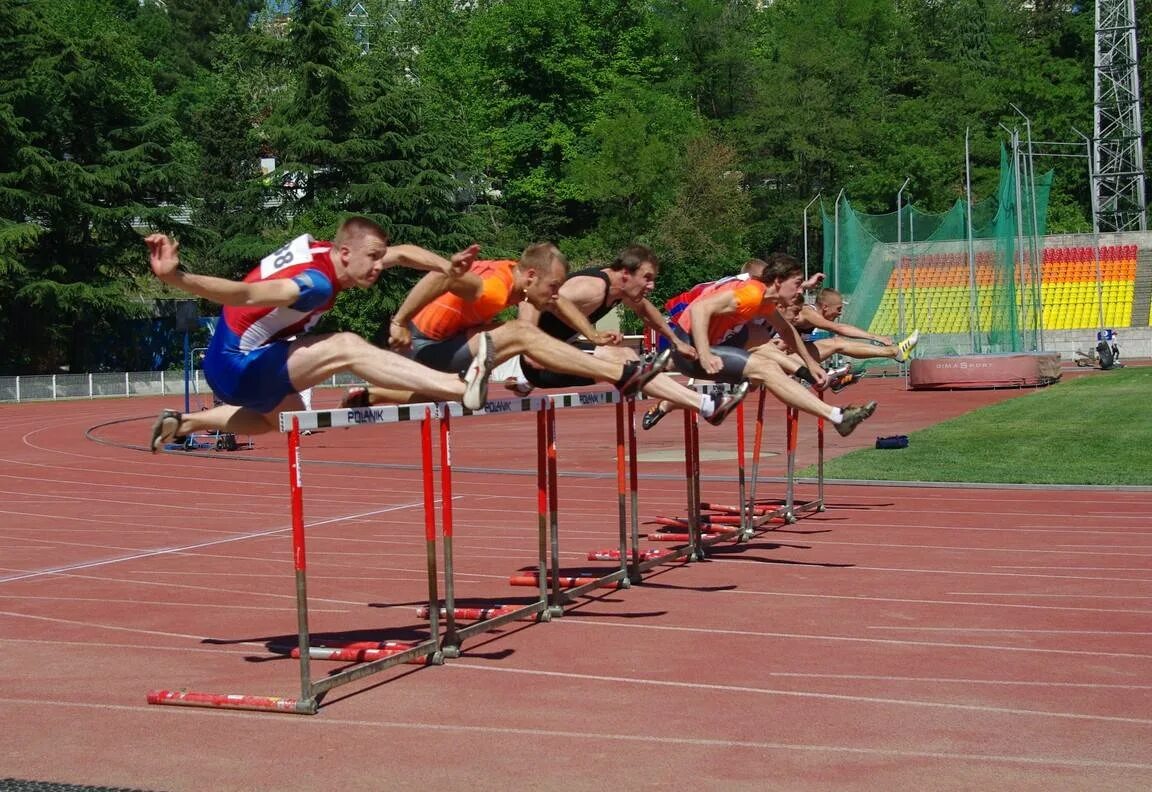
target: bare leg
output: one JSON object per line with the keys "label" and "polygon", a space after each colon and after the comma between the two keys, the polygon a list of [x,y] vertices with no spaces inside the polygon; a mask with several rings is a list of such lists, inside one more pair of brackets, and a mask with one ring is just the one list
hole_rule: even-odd
{"label": "bare leg", "polygon": [[877,345],[845,338],[819,339],[814,344],[817,355],[817,360],[823,361],[835,354],[839,354],[856,359],[879,358],[896,359],[899,353],[898,348],[894,345]]}
{"label": "bare leg", "polygon": [[247,408],[230,405],[224,405],[204,411],[188,413],[181,416],[176,435],[187,435],[195,432],[220,431],[248,435],[255,435],[278,430],[278,416],[281,411],[290,411],[303,410],[305,405],[298,394],[291,394],[282,401],[272,413],[263,413]]}
{"label": "bare leg", "polygon": [[[666,409],[672,409],[672,406],[690,410],[699,410],[702,402],[701,395],[678,383],[666,374],[659,374],[644,386],[645,395],[660,398],[671,405]],[[595,357],[622,363],[639,360],[639,356],[632,350],[625,347],[603,346],[596,348],[593,353]]]}
{"label": "bare leg", "polygon": [[464,393],[465,383],[454,373],[439,372],[399,355],[376,347],[357,335],[350,333],[338,333],[328,335],[305,337],[294,342],[288,360],[289,375],[294,385],[301,390],[321,383],[336,373],[350,371],[373,385],[401,391],[410,391],[441,399],[460,399]]}
{"label": "bare leg", "polygon": [[837,414],[836,408],[818,398],[809,390],[788,375],[780,366],[764,355],[752,354],[749,359],[743,374],[749,379],[760,382],[780,401],[810,414],[830,420]]}
{"label": "bare leg", "polygon": [[414,391],[370,386],[367,388],[369,403],[373,405],[380,404],[403,404],[418,403],[429,399]]}
{"label": "bare leg", "polygon": [[[617,383],[624,375],[624,364],[587,354],[546,334],[537,327],[520,320],[512,320],[489,332],[495,348],[497,362],[502,362],[518,354],[527,354],[543,368],[561,373],[585,377],[612,384]],[[474,337],[469,346],[474,350],[476,342]]]}

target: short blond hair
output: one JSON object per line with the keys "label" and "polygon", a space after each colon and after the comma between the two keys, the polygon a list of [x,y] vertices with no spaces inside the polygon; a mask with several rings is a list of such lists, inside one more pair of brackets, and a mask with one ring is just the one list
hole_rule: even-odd
{"label": "short blond hair", "polygon": [[520,256],[518,268],[522,270],[535,269],[539,271],[547,271],[557,263],[561,264],[566,274],[569,270],[569,263],[567,257],[551,242],[542,242],[529,245]]}

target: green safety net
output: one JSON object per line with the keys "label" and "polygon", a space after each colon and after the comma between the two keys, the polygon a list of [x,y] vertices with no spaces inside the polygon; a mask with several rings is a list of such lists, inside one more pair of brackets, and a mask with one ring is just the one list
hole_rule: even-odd
{"label": "green safety net", "polygon": [[1015,352],[1040,348],[1042,246],[1052,175],[1051,171],[1035,179],[1034,187],[1025,173],[1017,184],[1015,159],[1002,145],[999,183],[996,195],[972,204],[970,227],[966,201],[958,200],[946,213],[927,213],[908,203],[898,213],[866,214],[855,210],[845,195],[830,211],[821,205],[824,239],[823,267],[827,285],[838,289],[844,297],[845,307],[841,321],[898,339],[920,329],[919,356]]}

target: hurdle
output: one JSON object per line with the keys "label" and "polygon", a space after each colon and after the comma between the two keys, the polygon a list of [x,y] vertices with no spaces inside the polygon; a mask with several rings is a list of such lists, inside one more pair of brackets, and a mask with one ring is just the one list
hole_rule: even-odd
{"label": "hurdle", "polygon": [[[721,542],[747,542],[770,521],[778,520],[788,524],[795,523],[800,513],[808,511],[824,511],[824,419],[817,421],[818,493],[815,500],[798,502],[795,496],[795,460],[798,443],[799,409],[787,406],[785,418],[786,456],[785,498],[771,501],[756,499],[764,432],[764,414],[767,392],[761,385],[759,391],[750,481],[746,474],[745,403],[736,407],[738,469],[737,474],[738,506],[727,506],[702,500],[700,468],[699,417],[692,411],[684,411],[684,432],[687,515],[683,518],[658,518],[653,521],[671,528],[681,528],[684,532],[653,533],[647,536],[649,541],[684,542],[682,546],[656,553],[640,550],[638,529],[632,532],[634,583],[642,572],[677,558],[698,560],[706,556],[707,548]],[[716,383],[707,384],[698,383],[688,386],[700,393],[712,392],[729,386]]]}
{"label": "hurdle", "polygon": [[[469,610],[455,608],[455,568],[451,553],[452,516],[449,509],[444,512],[443,526],[445,541],[445,601],[446,635],[443,646],[444,657],[458,657],[461,642],[471,635],[490,631],[502,624],[536,614],[541,622],[563,615],[565,606],[582,593],[596,588],[628,585],[624,507],[623,417],[626,405],[634,404],[615,391],[595,391],[569,394],[559,394],[489,403],[485,409],[500,412],[535,411],[537,427],[537,487],[538,559],[535,571],[509,576],[509,585],[538,588],[539,600],[520,609],[510,605],[493,610],[475,623],[461,628],[454,622],[463,615],[472,616]],[[571,576],[560,574],[558,467],[556,409],[603,405],[616,404],[619,544],[614,560],[619,562],[618,567],[604,574]],[[451,402],[441,417],[442,436],[442,495],[451,490],[450,454],[444,453],[450,446],[449,426],[452,415],[474,414]]]}
{"label": "hurdle", "polygon": [[[781,518],[787,524],[794,524],[801,513],[812,511],[825,512],[824,483],[825,418],[817,416],[817,497],[809,501],[797,502],[795,495],[795,461],[798,442],[800,409],[792,406],[786,406],[786,463],[785,496],[781,501],[756,501],[755,494],[758,478],[765,398],[765,392],[762,387],[757,413],[756,434],[751,486],[746,509],[757,509],[771,502],[778,503],[777,509],[771,513]],[[821,401],[825,401],[824,391],[816,391]]]}
{"label": "hurdle", "polygon": [[[297,645],[290,655],[298,660],[300,687],[299,698],[237,694],[220,694],[178,690],[152,690],[147,695],[148,704],[254,710],[313,715],[317,712],[323,695],[330,690],[403,663],[441,664],[443,660],[440,644],[436,545],[431,426],[435,404],[412,405],[281,413],[280,431],[287,434],[293,563],[296,597]],[[369,425],[420,420],[425,521],[425,539],[430,626],[428,639],[410,644],[376,645],[311,646],[308,613],[302,460],[300,439],[302,430]],[[312,659],[364,662],[316,680],[311,675]]]}

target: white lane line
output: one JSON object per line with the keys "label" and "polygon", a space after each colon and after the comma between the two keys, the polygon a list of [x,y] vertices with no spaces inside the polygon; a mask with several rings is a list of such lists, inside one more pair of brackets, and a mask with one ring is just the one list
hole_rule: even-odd
{"label": "white lane line", "polygon": [[[177,553],[284,533],[292,530],[290,526],[263,531],[237,535],[195,544],[177,546],[141,552],[129,555],[33,571],[0,578],[0,584],[103,566],[163,555]],[[320,526],[424,505],[422,501],[356,514],[312,522],[306,525],[305,529],[312,529]]]}
{"label": "white lane line", "polygon": [[581,617],[578,621],[558,620],[560,624],[597,626],[644,630],[691,633],[704,635],[786,639],[806,641],[818,641],[928,647],[984,651],[1046,654],[1093,657],[1130,658],[1146,660],[1152,659],[1152,654],[1057,649],[935,641],[919,641],[836,635],[828,635],[689,627],[683,626],[624,624]]}
{"label": "white lane line", "polygon": [[1048,598],[1069,599],[1104,599],[1137,600],[1152,599],[1152,595],[1097,594],[1084,594],[1072,592],[1055,594],[1048,593],[990,592],[945,592],[949,596],[973,596],[1006,597]]}
{"label": "white lane line", "polygon": [[[89,621],[75,620],[5,611],[0,611],[0,616],[5,616],[94,629],[109,630],[154,636],[185,639],[201,642],[215,640],[210,636],[196,635],[127,627],[118,625],[104,624]],[[230,645],[244,645],[262,648],[266,648],[263,642],[238,642]]]}
{"label": "white lane line", "polygon": [[1152,690],[1152,685],[1140,685],[1022,680],[1007,680],[945,677],[921,677],[889,675],[841,674],[794,672],[766,672],[771,676],[822,679],[838,679],[885,682],[915,682],[933,684],[965,684],[999,686],[1074,688],[1134,690]]}
{"label": "white lane line", "polygon": [[[901,568],[879,567],[860,565],[852,565],[850,569],[859,570],[890,572],[922,573],[978,576],[995,576],[1000,577],[1098,581],[1119,582],[1152,583],[1152,579],[1098,576],[1054,575],[1007,572],[988,572],[964,570],[954,570],[935,568]],[[746,563],[758,563],[750,561]]]}
{"label": "white lane line", "polygon": [[[554,738],[571,741],[602,743],[608,745],[627,742],[658,746],[691,746],[705,748],[737,748],[758,751],[783,751],[851,756],[947,760],[981,765],[992,762],[1006,764],[1094,769],[1152,770],[1152,764],[1058,757],[930,751],[914,751],[818,744],[675,737],[634,733],[612,733],[599,730],[583,731],[468,725],[445,723],[334,718],[326,717],[307,721],[309,725],[324,728],[346,729],[353,727],[372,730],[389,729],[403,732],[478,735],[497,737]],[[0,702],[37,708],[44,706],[140,714],[156,712],[155,706],[4,697]],[[208,709],[173,707],[173,711],[180,710],[179,719],[219,717],[219,713]],[[267,725],[268,713],[237,711],[229,712],[228,719],[246,719]],[[444,667],[470,670],[475,667],[455,661]]]}
{"label": "white lane line", "polygon": [[856,595],[840,595],[744,590],[734,589],[715,593],[719,594],[791,597],[872,602],[889,602],[909,604],[961,606],[970,606],[992,608],[1011,608],[1037,610],[1070,611],[1114,614],[1119,613],[1129,613],[1145,615],[1152,614],[1152,610],[1144,610],[1105,608],[1096,608],[1008,603],[918,599]]}
{"label": "white lane line", "polygon": [[589,674],[531,669],[518,669],[474,664],[464,660],[458,660],[446,666],[500,673],[626,684],[630,686],[648,686],[743,694],[750,694],[850,702],[855,703],[918,707],[996,714],[1133,724],[1143,726],[1152,726],[1152,719],[1050,711],[960,703],[862,696],[711,683],[686,682],[671,680]]}
{"label": "white lane line", "polygon": [[[283,607],[262,606],[249,604],[241,605],[198,603],[175,601],[132,599],[121,599],[55,596],[17,595],[0,594],[0,600],[20,600],[43,601],[72,602],[98,602],[104,604],[129,604],[143,606],[203,608],[215,610],[235,609],[247,612],[254,611],[273,611],[279,613],[284,613]],[[322,609],[309,607],[309,613],[349,613],[348,609]]]}
{"label": "white lane line", "polygon": [[1037,634],[1087,635],[1130,636],[1152,636],[1151,631],[1098,630],[1038,629],[1018,628],[990,628],[955,626],[947,627],[934,626],[930,627],[869,625],[866,629],[906,631],[939,631],[980,632],[1018,634],[1022,633]]}

